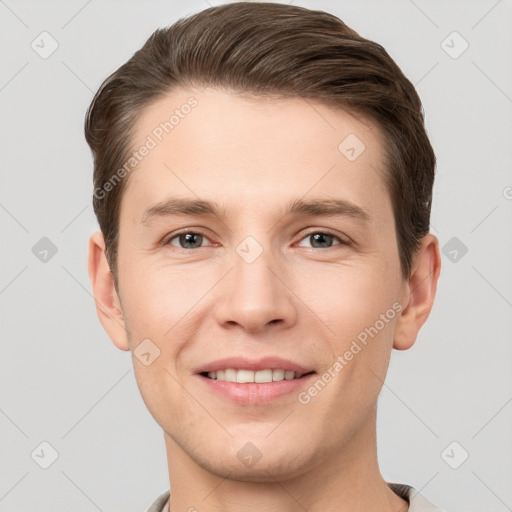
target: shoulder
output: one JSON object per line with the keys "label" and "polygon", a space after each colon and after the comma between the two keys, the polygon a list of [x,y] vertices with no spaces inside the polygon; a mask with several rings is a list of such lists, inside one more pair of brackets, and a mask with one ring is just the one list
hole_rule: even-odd
{"label": "shoulder", "polygon": [[393,492],[409,502],[409,507],[408,512],[444,512],[432,504],[419,492],[412,487],[408,485],[397,483],[392,483],[388,482],[387,484]]}
{"label": "shoulder", "polygon": [[170,495],[170,490],[167,490],[156,499],[153,503],[145,512],[166,512],[164,508],[164,507],[167,503]]}
{"label": "shoulder", "polygon": [[[412,487],[408,485],[396,483],[388,483],[388,485],[395,493],[409,502],[409,507],[408,512],[443,512],[442,510],[436,507],[431,503],[422,495]],[[167,503],[171,492],[168,490],[161,494],[145,512],[165,512],[164,507]]]}

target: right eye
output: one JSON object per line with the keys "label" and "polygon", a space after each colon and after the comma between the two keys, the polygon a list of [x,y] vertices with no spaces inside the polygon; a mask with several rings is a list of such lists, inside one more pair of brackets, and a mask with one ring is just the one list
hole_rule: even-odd
{"label": "right eye", "polygon": [[[182,249],[195,249],[203,247],[202,243],[204,240],[208,240],[206,236],[200,233],[188,231],[176,234],[167,240],[163,245],[170,245],[177,246]],[[173,240],[177,240],[178,244],[172,243]]]}

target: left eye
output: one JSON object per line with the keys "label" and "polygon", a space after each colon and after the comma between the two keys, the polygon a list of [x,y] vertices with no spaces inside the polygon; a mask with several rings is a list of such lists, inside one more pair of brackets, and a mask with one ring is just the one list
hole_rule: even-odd
{"label": "left eye", "polygon": [[339,242],[339,244],[333,244],[338,245],[346,243],[340,238],[332,234],[323,232],[316,232],[306,235],[302,240],[309,239],[312,243],[311,247],[316,248],[328,248],[332,246],[333,239],[337,239]]}

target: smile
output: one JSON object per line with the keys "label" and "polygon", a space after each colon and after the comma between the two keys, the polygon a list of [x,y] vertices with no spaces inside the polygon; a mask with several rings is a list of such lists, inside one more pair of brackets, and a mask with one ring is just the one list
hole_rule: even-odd
{"label": "smile", "polygon": [[303,375],[302,373],[289,370],[279,369],[265,369],[257,371],[253,371],[245,369],[235,369],[229,368],[229,369],[207,372],[201,374],[213,380],[240,383],[269,383],[278,381],[300,379]]}
{"label": "smile", "polygon": [[[298,393],[309,385],[316,372],[312,371],[304,374],[288,370],[278,369],[268,369],[256,371],[241,369],[228,369],[212,372],[203,372],[196,375],[207,388],[209,393],[242,406],[247,405],[263,405]],[[274,381],[274,371],[276,376]]]}

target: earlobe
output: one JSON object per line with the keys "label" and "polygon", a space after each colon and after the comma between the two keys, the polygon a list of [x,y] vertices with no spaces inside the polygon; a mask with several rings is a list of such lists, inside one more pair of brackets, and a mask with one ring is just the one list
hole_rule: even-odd
{"label": "earlobe", "polygon": [[404,294],[402,302],[404,308],[396,323],[393,347],[398,350],[407,350],[415,343],[419,331],[427,319],[433,306],[441,265],[441,261],[438,238],[431,234],[427,234],[422,240],[421,245],[414,259],[413,266],[410,277],[404,287]]}
{"label": "earlobe", "polygon": [[101,232],[94,232],[89,239],[88,258],[88,270],[99,320],[107,333],[116,347],[122,350],[126,351],[130,350],[129,342],[119,297],[115,288],[114,281],[107,260],[105,253],[105,245],[104,238]]}

